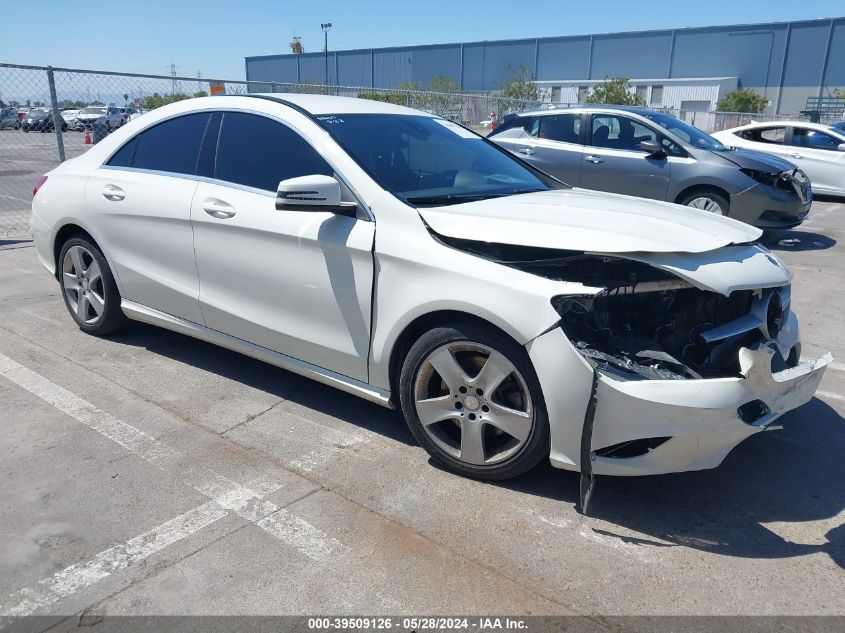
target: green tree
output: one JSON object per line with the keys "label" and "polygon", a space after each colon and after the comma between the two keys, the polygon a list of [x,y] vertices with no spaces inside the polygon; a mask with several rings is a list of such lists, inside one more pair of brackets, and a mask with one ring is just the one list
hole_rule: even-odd
{"label": "green tree", "polygon": [[832,91],[832,93],[833,97],[838,98],[845,99],[845,88],[837,88]]}
{"label": "green tree", "polygon": [[442,93],[461,93],[461,88],[458,82],[451,77],[440,75],[434,75],[429,82],[429,90]]}
{"label": "green tree", "polygon": [[502,97],[511,99],[515,99],[531,101],[536,101],[540,99],[540,93],[538,88],[534,82],[534,77],[530,69],[526,65],[521,65],[517,71],[509,62],[505,68],[512,74],[504,83],[502,91]]}
{"label": "green tree", "polygon": [[728,93],[717,103],[717,111],[729,112],[757,113],[761,112],[768,106],[768,99],[751,89],[738,89]]}
{"label": "green tree", "polygon": [[172,103],[191,98],[190,96],[184,93],[176,93],[169,95],[161,95],[158,93],[154,93],[146,97],[145,96],[143,108],[151,110]]}
{"label": "green tree", "polygon": [[199,90],[193,94],[193,97],[196,98],[203,97],[207,97],[208,93],[204,90]]}
{"label": "green tree", "polygon": [[632,91],[627,77],[620,77],[610,78],[606,77],[602,83],[595,85],[585,100],[586,103],[640,106],[645,105],[644,100]]}
{"label": "green tree", "polygon": [[405,93],[389,91],[362,91],[357,94],[358,98],[366,99],[390,103],[397,105],[406,105],[407,101],[407,94]]}

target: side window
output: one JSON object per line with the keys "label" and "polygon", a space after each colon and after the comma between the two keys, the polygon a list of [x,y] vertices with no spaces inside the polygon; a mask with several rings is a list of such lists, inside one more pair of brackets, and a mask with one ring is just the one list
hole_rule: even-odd
{"label": "side window", "polygon": [[122,146],[111,158],[107,163],[109,166],[120,167],[131,167],[137,143],[137,136],[136,136]]}
{"label": "side window", "polygon": [[793,128],[791,138],[789,144],[793,146],[799,146],[814,149],[819,149],[833,151],[838,151],[838,146],[842,142],[833,137],[822,132],[805,128]]}
{"label": "side window", "polygon": [[657,134],[652,129],[625,117],[613,115],[594,115],[592,118],[590,146],[631,151],[640,151],[640,143],[644,141],[658,141]]}
{"label": "side window", "polygon": [[313,174],[334,175],[333,170],[308,142],[287,126],[263,116],[241,113],[225,112],[219,137],[215,170],[216,179],[275,192],[281,180]]}
{"label": "side window", "polygon": [[536,117],[532,122],[530,130],[530,134],[535,137],[545,139],[569,143],[578,143],[581,129],[581,116],[577,114],[561,114],[559,115],[549,115]]}
{"label": "side window", "polygon": [[131,166],[137,168],[191,175],[196,174],[196,165],[200,147],[209,117],[209,113],[198,113],[171,119],[150,128],[135,137],[136,146]]}
{"label": "side window", "polygon": [[771,127],[769,128],[755,128],[744,130],[739,133],[742,138],[755,142],[774,144],[783,144],[785,136],[786,128],[782,127]]}

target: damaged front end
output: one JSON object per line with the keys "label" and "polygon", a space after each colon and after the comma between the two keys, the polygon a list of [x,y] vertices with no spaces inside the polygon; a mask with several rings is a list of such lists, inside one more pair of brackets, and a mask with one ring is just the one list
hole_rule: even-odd
{"label": "damaged front end", "polygon": [[623,475],[657,474],[716,467],[740,441],[769,427],[776,418],[813,398],[831,355],[801,364],[798,321],[790,309],[791,274],[768,250],[753,244],[729,246],[702,253],[647,253],[603,254],[464,242],[459,246],[500,263],[565,283],[570,291],[550,299],[560,318],[559,325],[530,342],[527,348],[543,388],[552,429],[551,458],[555,466],[589,473]]}

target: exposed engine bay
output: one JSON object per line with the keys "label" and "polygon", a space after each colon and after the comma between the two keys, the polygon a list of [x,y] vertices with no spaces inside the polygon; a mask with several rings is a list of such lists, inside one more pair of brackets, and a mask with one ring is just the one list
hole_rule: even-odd
{"label": "exposed engine bay", "polygon": [[[672,274],[646,264],[618,257],[571,251],[485,243],[439,237],[444,243],[499,263],[552,279],[579,283],[600,290],[596,293],[558,296],[552,302],[560,316],[562,329],[579,352],[606,372],[618,374],[627,379],[674,380],[740,376],[739,350],[777,337],[789,314],[789,287],[734,291],[728,296],[700,289]],[[793,349],[786,359],[776,353],[772,371],[798,364],[798,350]]]}

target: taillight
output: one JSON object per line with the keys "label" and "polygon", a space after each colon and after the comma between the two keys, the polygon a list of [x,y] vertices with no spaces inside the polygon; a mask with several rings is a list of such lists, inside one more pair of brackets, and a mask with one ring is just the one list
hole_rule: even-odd
{"label": "taillight", "polygon": [[46,175],[41,177],[40,177],[35,184],[33,189],[32,192],[33,197],[36,197],[35,196],[44,183],[47,181],[48,177]]}

